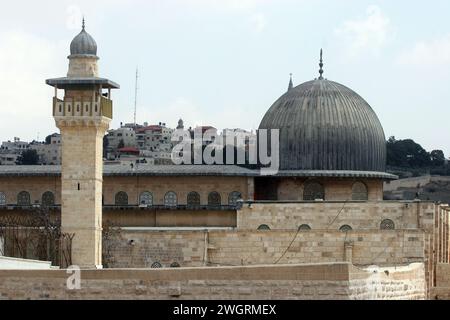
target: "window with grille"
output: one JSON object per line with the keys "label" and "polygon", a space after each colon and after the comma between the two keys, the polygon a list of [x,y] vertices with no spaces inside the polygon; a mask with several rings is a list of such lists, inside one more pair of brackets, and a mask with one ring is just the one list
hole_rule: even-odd
{"label": "window with grille", "polygon": [[47,192],[45,192],[42,196],[42,205],[47,206],[51,206],[55,205],[55,198],[53,193],[49,191]]}
{"label": "window with grille", "polygon": [[303,194],[303,200],[308,201],[320,200],[324,200],[325,198],[325,193],[323,185],[317,182],[312,181],[314,182],[309,182],[305,183]]}
{"label": "window with grille", "polygon": [[23,191],[19,193],[17,197],[17,204],[21,206],[29,206],[31,203],[31,198],[29,193],[25,191]]}
{"label": "window with grille", "polygon": [[235,206],[236,205],[237,205],[238,200],[242,199],[242,196],[240,192],[234,191],[229,194],[229,200],[228,198],[229,205]]}
{"label": "window with grille", "polygon": [[170,207],[176,207],[177,205],[177,196],[175,192],[169,191],[171,192],[167,192],[164,198],[164,205]]}
{"label": "window with grille", "polygon": [[187,205],[190,206],[200,206],[200,196],[197,192],[193,191],[187,195]]}
{"label": "window with grille", "polygon": [[384,219],[381,223],[380,225],[380,229],[383,230],[393,230],[395,229],[395,225],[393,221],[390,219]]}
{"label": "window with grille", "polygon": [[115,205],[124,206],[128,205],[128,197],[127,193],[120,191],[122,192],[118,192],[115,197]]}
{"label": "window with grille", "polygon": [[352,227],[348,225],[345,225],[341,226],[339,230],[342,232],[347,232],[352,230]]}
{"label": "window with grille", "polygon": [[221,198],[219,193],[217,192],[210,192],[208,196],[208,205],[211,206],[220,206],[221,204]]}
{"label": "window with grille", "polygon": [[153,197],[152,193],[146,191],[141,193],[139,199],[139,204],[142,205],[152,206],[153,204]]}

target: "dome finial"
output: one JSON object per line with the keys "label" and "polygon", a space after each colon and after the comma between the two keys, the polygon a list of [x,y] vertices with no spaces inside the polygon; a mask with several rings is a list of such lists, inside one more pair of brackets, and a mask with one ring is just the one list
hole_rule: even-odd
{"label": "dome finial", "polygon": [[83,15],[82,22],[82,30],[85,30],[85,19]]}
{"label": "dome finial", "polygon": [[293,84],[292,75],[294,74],[290,73],[290,79],[288,87],[288,91],[292,89],[293,88]]}
{"label": "dome finial", "polygon": [[323,68],[323,51],[321,48],[320,53],[320,61],[319,65],[320,67],[319,71],[320,77],[319,75],[319,80],[323,80],[323,71],[324,73]]}

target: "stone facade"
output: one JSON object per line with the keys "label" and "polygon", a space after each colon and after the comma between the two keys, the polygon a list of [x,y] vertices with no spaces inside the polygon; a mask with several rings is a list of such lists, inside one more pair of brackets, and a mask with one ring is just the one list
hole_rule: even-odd
{"label": "stone facade", "polygon": [[336,299],[340,300],[357,299],[425,299],[425,283],[423,279],[423,264],[414,264],[396,269],[374,267],[367,269],[358,269],[347,263],[324,264],[235,267],[161,269],[142,270],[136,269],[81,270],[81,285],[79,290],[69,290],[66,285],[69,274],[64,270],[42,270],[38,271],[28,270],[0,271],[0,299],[172,299],[179,300],[190,299],[240,299],[244,300],[269,299]]}
{"label": "stone facade", "polygon": [[338,231],[306,231],[302,232],[273,230],[269,231],[242,231],[230,229],[218,230],[161,230],[157,231],[124,229],[120,231],[120,236],[105,244],[111,247],[112,259],[110,266],[114,268],[149,268],[156,262],[167,268],[174,263],[184,267],[257,265],[266,264],[289,264],[341,262],[346,260],[346,247],[348,243],[352,244],[352,255],[350,263],[360,266],[368,266],[374,264],[382,266],[403,265],[414,262],[421,262],[425,260],[425,238],[423,232],[416,230],[392,230],[381,232],[367,230],[353,231],[347,233]]}

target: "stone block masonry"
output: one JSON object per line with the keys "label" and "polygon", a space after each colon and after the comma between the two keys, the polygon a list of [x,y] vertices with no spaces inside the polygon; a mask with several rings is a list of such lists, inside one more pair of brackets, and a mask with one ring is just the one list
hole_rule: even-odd
{"label": "stone block masonry", "polygon": [[424,271],[423,264],[414,264],[397,268],[384,268],[358,269],[348,263],[329,263],[327,264],[290,265],[268,265],[241,267],[226,267],[159,269],[121,269],[81,270],[81,288],[77,290],[69,290],[66,285],[68,275],[65,270],[0,270],[0,299],[177,299],[253,299],[310,299],[336,299],[340,300],[357,299],[425,299]]}

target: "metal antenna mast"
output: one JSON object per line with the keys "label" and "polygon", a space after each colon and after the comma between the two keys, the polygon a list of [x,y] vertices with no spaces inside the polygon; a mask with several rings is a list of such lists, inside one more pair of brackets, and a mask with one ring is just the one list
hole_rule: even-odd
{"label": "metal antenna mast", "polygon": [[136,120],[137,106],[137,102],[138,84],[138,76],[139,78],[138,72],[138,68],[136,68],[135,88],[135,93],[134,110],[134,127],[136,127]]}

